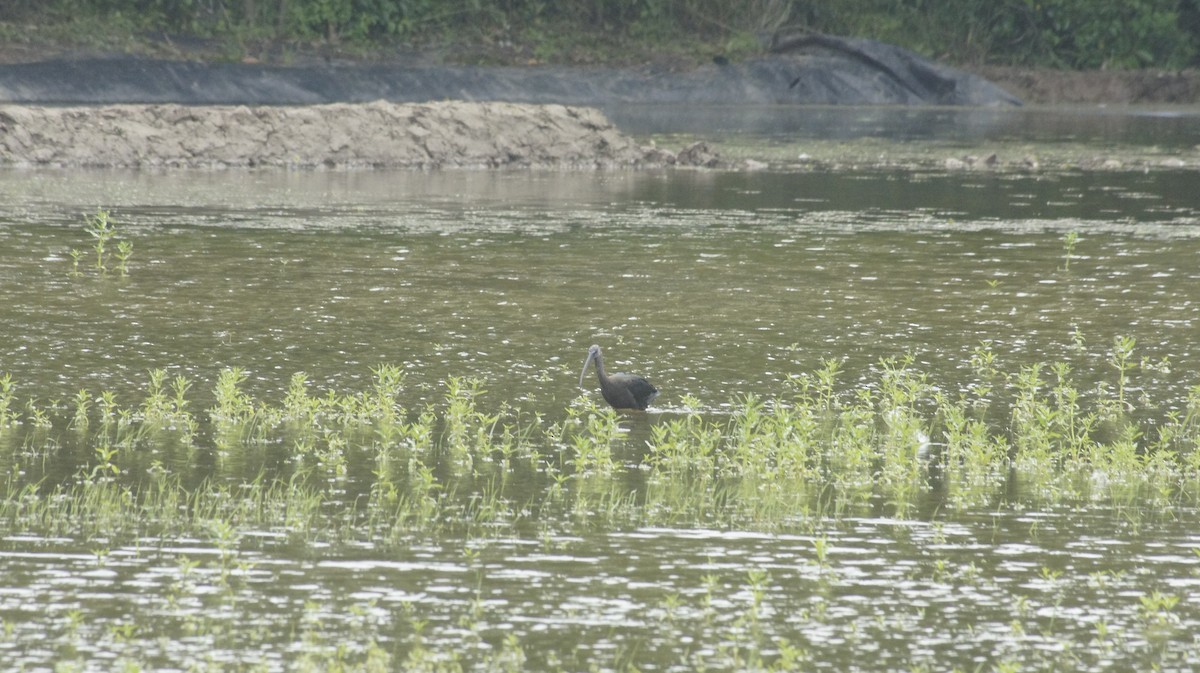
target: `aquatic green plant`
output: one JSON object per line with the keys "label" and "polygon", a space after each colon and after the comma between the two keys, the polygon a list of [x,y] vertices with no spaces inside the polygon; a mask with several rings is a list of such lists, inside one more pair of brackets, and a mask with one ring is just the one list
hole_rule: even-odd
{"label": "aquatic green plant", "polygon": [[109,240],[116,236],[115,226],[109,221],[109,211],[99,209],[96,214],[85,218],[85,230],[95,241],[93,248],[96,253],[96,268],[103,273],[107,273],[107,266],[104,259],[106,249]]}
{"label": "aquatic green plant", "polygon": [[10,373],[4,373],[0,378],[0,432],[8,428],[14,421],[12,410],[12,406],[15,400],[12,378]]}
{"label": "aquatic green plant", "polygon": [[[112,391],[80,391],[67,403],[17,399],[11,375],[0,376],[0,429],[8,482],[0,488],[0,511],[58,510],[45,497],[79,504],[63,513],[62,525],[105,526],[106,517],[86,514],[88,507],[129,510],[134,521],[167,489],[197,518],[219,483],[232,506],[256,509],[274,527],[292,525],[283,490],[306,503],[298,510],[322,520],[308,530],[398,543],[414,532],[456,527],[494,531],[519,526],[734,525],[753,528],[801,528],[814,519],[870,512],[906,517],[934,497],[941,509],[1001,508],[1023,503],[1101,503],[1128,511],[1163,511],[1200,501],[1200,385],[1191,389],[1185,402],[1161,413],[1128,394],[1140,370],[1133,340],[1118,340],[1110,357],[1110,384],[1081,389],[1076,371],[1066,363],[1037,363],[1004,375],[999,358],[985,343],[970,357],[976,379],[954,394],[936,385],[908,357],[882,360],[871,369],[874,380],[846,387],[838,381],[839,363],[827,362],[815,371],[791,376],[780,396],[746,395],[729,403],[730,413],[714,414],[695,409],[632,418],[577,398],[557,423],[503,404],[488,408],[482,381],[449,379],[440,398],[417,408],[405,408],[405,377],[400,367],[379,366],[362,390],[313,392],[303,372],[294,373],[279,401],[258,399],[243,390],[249,374],[240,368],[224,369],[213,386],[207,414],[193,413],[195,385],[187,378],[152,369],[135,401],[125,402]],[[68,480],[58,476],[31,493],[24,488],[54,474],[42,456],[68,457]],[[19,527],[46,517],[6,519]],[[173,522],[188,527],[202,520],[178,518]]]}
{"label": "aquatic green plant", "polygon": [[711,479],[715,473],[718,458],[717,453],[722,437],[718,428],[710,424],[698,413],[690,413],[682,418],[672,419],[651,428],[651,437],[647,459],[650,466],[654,468],[656,475],[665,476],[675,475],[692,477],[702,480]]}
{"label": "aquatic green plant", "polygon": [[90,423],[88,415],[92,402],[92,397],[90,392],[85,389],[80,389],[74,397],[74,413],[70,426],[80,431],[86,431]]}
{"label": "aquatic green plant", "polygon": [[73,248],[68,251],[68,253],[72,260],[72,270],[71,275],[76,276],[82,275],[79,269],[79,265],[86,252],[79,249]]}
{"label": "aquatic green plant", "polygon": [[1169,639],[1174,627],[1178,624],[1179,618],[1173,611],[1180,601],[1180,597],[1176,595],[1163,593],[1157,589],[1139,597],[1139,615],[1147,631],[1147,638],[1152,641],[1165,641]]}
{"label": "aquatic green plant", "polygon": [[583,421],[584,430],[573,436],[572,448],[574,452],[573,463],[575,470],[579,473],[597,472],[603,474],[609,474],[616,466],[613,455],[613,445],[623,436],[618,413],[611,409],[599,409],[592,407],[590,412]]}
{"label": "aquatic green plant", "polygon": [[813,544],[818,566],[823,573],[829,570],[831,566],[829,560],[829,553],[831,546],[825,534],[817,537],[813,539]]}
{"label": "aquatic green plant", "polygon": [[238,367],[221,370],[214,391],[215,405],[209,409],[209,417],[214,427],[214,435],[218,448],[232,448],[251,438],[257,430],[264,429],[263,416],[254,399],[239,388],[248,377],[246,371]]}
{"label": "aquatic green plant", "polygon": [[[98,209],[96,213],[85,217],[84,230],[94,240],[92,248],[96,255],[95,268],[101,275],[109,273],[109,266],[105,256],[110,253],[110,242],[117,248],[111,254],[116,259],[116,269],[123,278],[128,272],[128,263],[133,251],[133,242],[126,240],[114,241],[118,234],[117,229],[107,210]],[[68,251],[72,261],[72,276],[81,275],[79,264],[86,252],[73,248]]]}
{"label": "aquatic green plant", "polygon": [[949,500],[955,506],[963,509],[984,506],[995,496],[994,484],[1002,482],[1009,466],[1010,446],[1006,437],[993,432],[991,427],[977,411],[977,406],[967,399],[949,400],[942,396],[939,402],[939,415],[945,441],[939,464],[943,469],[942,478],[946,481]]}
{"label": "aquatic green plant", "polygon": [[451,377],[446,382],[447,392],[445,398],[446,406],[442,416],[443,429],[440,449],[455,462],[464,467],[470,462],[482,457],[492,449],[496,430],[502,413],[488,414],[479,409],[478,400],[484,392],[482,379]]}
{"label": "aquatic green plant", "polygon": [[1116,401],[1123,413],[1128,408],[1125,396],[1125,392],[1129,373],[1137,366],[1132,360],[1132,356],[1136,342],[1134,338],[1125,336],[1116,336],[1114,340],[1114,344],[1110,359],[1110,364],[1118,372],[1117,387],[1118,394]]}
{"label": "aquatic green plant", "polygon": [[127,275],[127,266],[129,258],[132,256],[133,246],[133,242],[126,240],[122,240],[117,243],[117,249],[115,255],[117,259],[117,263],[116,267],[119,274],[123,277]]}
{"label": "aquatic green plant", "polygon": [[1077,232],[1071,231],[1064,236],[1063,246],[1064,256],[1064,261],[1062,269],[1065,272],[1070,270],[1070,266],[1072,259],[1079,237]]}

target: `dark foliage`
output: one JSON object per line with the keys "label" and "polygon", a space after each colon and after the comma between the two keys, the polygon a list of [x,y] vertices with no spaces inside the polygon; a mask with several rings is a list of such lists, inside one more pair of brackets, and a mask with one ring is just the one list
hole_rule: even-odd
{"label": "dark foliage", "polygon": [[778,30],[803,30],[880,39],[954,62],[1077,68],[1183,67],[1195,65],[1200,51],[1200,0],[741,0],[561,0],[109,0],[0,0],[0,22],[52,23],[89,17],[99,24],[116,19],[138,30],[217,39],[369,45],[386,42],[424,46],[452,39],[501,44],[520,44],[546,59],[565,55],[565,44],[592,51],[601,61],[632,41],[653,50],[656,44],[710,44],[715,51],[752,52]]}

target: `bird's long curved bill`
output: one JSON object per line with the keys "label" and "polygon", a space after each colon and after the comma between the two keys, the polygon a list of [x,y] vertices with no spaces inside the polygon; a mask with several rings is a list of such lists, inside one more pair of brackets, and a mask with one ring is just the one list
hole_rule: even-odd
{"label": "bird's long curved bill", "polygon": [[584,363],[579,382],[579,387],[583,387],[584,378],[586,374],[588,367],[594,359],[594,354],[590,352]]}

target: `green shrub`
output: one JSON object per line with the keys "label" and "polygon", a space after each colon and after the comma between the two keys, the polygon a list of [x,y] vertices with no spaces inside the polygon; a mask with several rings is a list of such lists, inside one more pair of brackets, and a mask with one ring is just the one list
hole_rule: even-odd
{"label": "green shrub", "polygon": [[810,30],[829,34],[866,37],[903,46],[932,57],[958,62],[1085,68],[1181,67],[1195,64],[1200,53],[1200,0],[744,0],[738,3],[721,0],[472,0],[450,3],[433,0],[94,0],[0,0],[10,21],[80,26],[82,22],[100,23],[110,40],[119,31],[160,31],[188,36],[222,38],[236,45],[249,36],[292,42],[356,43],[368,46],[379,42],[517,44],[528,52],[554,58],[615,58],[633,44],[643,54],[691,48],[694,54],[731,52],[735,57],[752,56],[757,39],[780,29]]}
{"label": "green shrub", "polygon": [[1134,68],[1147,66],[1178,67],[1189,64],[1196,56],[1195,35],[1188,36],[1181,26],[1178,0],[1128,0],[1121,2],[1096,2],[1092,0],[1021,0],[1014,15],[1023,19],[998,28],[997,38],[1011,40],[1036,62],[1043,61],[1070,68]]}

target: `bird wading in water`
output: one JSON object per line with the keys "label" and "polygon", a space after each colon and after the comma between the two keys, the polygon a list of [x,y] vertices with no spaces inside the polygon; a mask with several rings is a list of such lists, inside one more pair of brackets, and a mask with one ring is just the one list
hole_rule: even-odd
{"label": "bird wading in water", "polygon": [[614,409],[632,409],[644,411],[660,392],[643,377],[621,373],[617,373],[609,376],[604,369],[602,352],[598,345],[591,345],[581,373],[579,385],[583,388],[583,382],[589,365],[594,362],[603,397]]}

